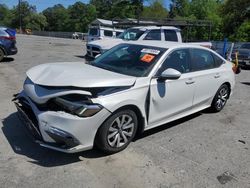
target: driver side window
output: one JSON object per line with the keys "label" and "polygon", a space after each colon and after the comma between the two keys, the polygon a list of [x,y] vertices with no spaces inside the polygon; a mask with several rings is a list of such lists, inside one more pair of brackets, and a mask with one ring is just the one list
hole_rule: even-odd
{"label": "driver side window", "polygon": [[179,71],[179,72],[184,73],[190,72],[190,57],[189,50],[187,49],[178,49],[169,54],[167,58],[162,64],[157,73],[157,75],[159,75],[165,70],[169,68],[172,68]]}

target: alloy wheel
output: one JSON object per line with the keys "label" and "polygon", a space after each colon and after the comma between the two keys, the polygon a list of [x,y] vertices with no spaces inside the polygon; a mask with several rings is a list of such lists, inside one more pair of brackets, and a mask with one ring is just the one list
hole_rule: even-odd
{"label": "alloy wheel", "polygon": [[132,117],[130,115],[126,114],[121,114],[123,115],[118,116],[112,123],[108,131],[107,137],[108,143],[111,147],[116,148],[122,147],[122,146],[128,142],[133,135],[135,124]]}
{"label": "alloy wheel", "polygon": [[222,109],[225,105],[227,101],[228,97],[228,88],[224,87],[222,87],[219,92],[217,97],[216,106],[217,109]]}

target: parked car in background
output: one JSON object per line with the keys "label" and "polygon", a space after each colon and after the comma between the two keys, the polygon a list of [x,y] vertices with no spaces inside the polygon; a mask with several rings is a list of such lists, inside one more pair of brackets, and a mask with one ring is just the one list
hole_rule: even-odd
{"label": "parked car in background", "polygon": [[[93,58],[97,55],[101,54],[115,46],[126,41],[161,41],[165,43],[167,41],[174,42],[178,42],[182,43],[182,41],[181,30],[175,27],[169,26],[140,26],[138,27],[133,27],[128,29],[117,37],[118,38],[100,40],[87,43],[86,45],[87,51],[87,56]],[[195,42],[193,43],[188,43],[191,44],[195,44],[211,48],[212,44],[211,42]]]}
{"label": "parked car in background", "polygon": [[5,56],[13,55],[17,53],[16,41],[15,30],[10,29],[5,27],[0,27],[0,61],[2,61]]}
{"label": "parked car in background", "polygon": [[87,39],[87,43],[92,41],[99,40],[114,38],[118,36],[125,31],[121,29],[112,28],[101,26],[98,27],[94,26],[92,27],[90,27],[88,33]]}
{"label": "parked car in background", "polygon": [[210,49],[194,45],[189,45],[181,43],[177,43],[150,41],[135,41],[120,44],[101,55],[90,64],[78,63],[53,63],[36,66],[27,71],[27,77],[24,83],[23,91],[16,95],[14,100],[20,116],[37,141],[41,146],[60,151],[71,153],[91,149],[95,145],[104,152],[111,153],[119,152],[127,147],[137,133],[156,127],[191,114],[209,107],[215,112],[221,111],[232,93],[235,83],[235,78],[232,64]]}
{"label": "parked car in background", "polygon": [[250,68],[250,43],[245,43],[243,44],[242,44],[239,48],[235,50],[233,55],[232,56],[234,60],[235,58],[235,53],[238,52],[238,58],[239,66],[243,68]]}

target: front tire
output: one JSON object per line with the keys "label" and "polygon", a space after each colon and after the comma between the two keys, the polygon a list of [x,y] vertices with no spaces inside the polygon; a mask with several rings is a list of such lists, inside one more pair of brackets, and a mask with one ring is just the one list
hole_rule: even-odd
{"label": "front tire", "polygon": [[122,110],[117,112],[112,115],[102,124],[97,133],[95,141],[96,146],[100,149],[106,153],[111,154],[119,152],[126,148],[133,139],[136,133],[138,124],[138,120],[136,115],[134,111],[127,109],[129,110]]}
{"label": "front tire", "polygon": [[222,110],[224,107],[229,97],[230,91],[229,87],[227,86],[229,85],[223,84],[218,90],[214,98],[211,106],[211,110],[214,112],[218,112]]}

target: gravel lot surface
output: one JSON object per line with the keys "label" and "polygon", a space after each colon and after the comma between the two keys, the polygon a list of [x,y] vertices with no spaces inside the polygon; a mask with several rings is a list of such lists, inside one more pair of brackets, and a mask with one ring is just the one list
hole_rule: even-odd
{"label": "gravel lot surface", "polygon": [[43,148],[32,142],[23,129],[17,116],[15,107],[11,101],[13,95],[21,90],[26,70],[40,63],[69,61],[73,63],[77,61],[85,62],[83,56],[85,43],[79,40],[50,38],[34,36],[17,35],[17,44],[20,53],[12,57],[5,58],[4,62],[0,63],[0,116],[1,120],[0,141],[0,187],[23,187],[27,188],[42,187],[56,187],[65,188],[72,187],[95,188],[155,188],[195,187],[199,188],[206,187],[240,187],[245,188],[250,186],[250,70],[243,70],[241,74],[237,75],[237,83],[233,95],[222,112],[215,114],[206,112],[202,112],[146,132],[138,139],[129,146],[126,150],[114,155],[106,156],[95,150],[73,154],[66,154]]}

